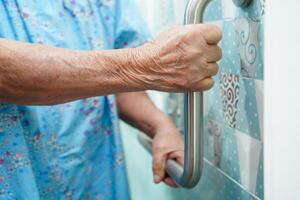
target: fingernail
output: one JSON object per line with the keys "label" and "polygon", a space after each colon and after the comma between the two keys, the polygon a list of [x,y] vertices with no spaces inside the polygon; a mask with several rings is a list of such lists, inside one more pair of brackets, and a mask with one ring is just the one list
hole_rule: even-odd
{"label": "fingernail", "polygon": [[157,175],[154,176],[154,181],[155,183],[159,183],[160,179],[161,178]]}

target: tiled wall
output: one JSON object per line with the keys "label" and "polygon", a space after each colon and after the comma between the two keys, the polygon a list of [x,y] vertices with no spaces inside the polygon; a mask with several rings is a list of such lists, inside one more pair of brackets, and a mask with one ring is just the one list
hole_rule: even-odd
{"label": "tiled wall", "polygon": [[223,31],[223,39],[221,45],[223,52],[223,58],[220,63],[220,72],[215,78],[216,83],[213,89],[205,94],[205,160],[204,173],[200,183],[194,190],[180,190],[177,195],[178,199],[197,200],[238,200],[263,199],[263,95],[263,50],[264,40],[263,36],[264,22],[264,0],[254,0],[249,7],[243,9],[235,7],[232,0],[212,0],[205,14],[205,21],[220,26]]}

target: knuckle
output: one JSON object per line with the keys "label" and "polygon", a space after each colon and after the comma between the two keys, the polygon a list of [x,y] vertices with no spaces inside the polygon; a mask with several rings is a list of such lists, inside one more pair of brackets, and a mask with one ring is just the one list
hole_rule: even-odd
{"label": "knuckle", "polygon": [[216,63],[215,66],[215,71],[214,75],[218,74],[218,73],[220,69],[219,65]]}
{"label": "knuckle", "polygon": [[164,152],[166,148],[165,147],[163,144],[158,144],[153,147],[153,152],[158,155],[159,155]]}
{"label": "knuckle", "polygon": [[200,88],[199,86],[195,84],[191,87],[190,87],[188,91],[190,92],[201,91],[203,90],[201,86]]}
{"label": "knuckle", "polygon": [[160,171],[162,168],[162,166],[161,162],[157,159],[153,159],[153,162],[152,167],[153,171]]}
{"label": "knuckle", "polygon": [[153,170],[156,171],[157,171],[161,169],[160,164],[158,161],[154,161],[153,164]]}
{"label": "knuckle", "polygon": [[188,84],[186,83],[184,83],[186,82],[182,80],[178,80],[180,81],[176,83],[176,87],[178,91],[184,91],[188,88]]}
{"label": "knuckle", "polygon": [[214,25],[210,25],[210,34],[214,34],[214,36],[217,36],[215,37],[221,39],[222,37],[222,32],[220,28],[218,26]]}
{"label": "knuckle", "polygon": [[217,52],[218,60],[222,60],[220,59],[223,57],[223,53],[221,47],[217,46]]}
{"label": "knuckle", "polygon": [[155,174],[160,174],[158,173],[162,170],[160,168],[155,165],[153,165],[152,170]]}
{"label": "knuckle", "polygon": [[196,52],[194,53],[194,57],[197,58],[205,58],[205,54],[207,51],[207,47],[203,47],[205,48],[198,48]]}
{"label": "knuckle", "polygon": [[189,67],[189,69],[187,69],[183,77],[179,80],[178,85],[182,90],[187,90],[189,91],[194,89],[196,80],[197,80],[200,75],[201,77],[201,75],[200,71],[198,67]]}
{"label": "knuckle", "polygon": [[215,26],[214,30],[217,37],[220,39],[222,38],[222,32],[220,28],[216,26]]}
{"label": "knuckle", "polygon": [[197,81],[196,80],[198,79],[195,78],[193,79],[190,81],[189,80],[189,84],[185,86],[184,90],[187,91],[193,91],[197,90]]}
{"label": "knuckle", "polygon": [[190,31],[189,31],[185,32],[185,33],[181,35],[181,39],[180,42],[186,43],[190,43],[190,42],[193,37],[193,33]]}
{"label": "knuckle", "polygon": [[196,30],[196,27],[193,25],[190,26],[192,27],[185,29],[184,35],[183,33],[182,37],[183,41],[187,43],[190,42],[191,42],[196,38],[198,38],[202,36],[201,30],[200,32],[197,28]]}
{"label": "knuckle", "polygon": [[213,79],[209,78],[206,79],[201,81],[200,81],[195,89],[195,91],[206,91],[212,88],[214,84],[214,83]]}
{"label": "knuckle", "polygon": [[220,41],[222,37],[222,32],[220,28],[218,26],[214,25],[206,24],[207,25],[203,28],[202,33],[206,36],[212,38],[213,38],[214,42],[216,43]]}
{"label": "knuckle", "polygon": [[208,60],[204,55],[200,60],[200,68],[205,69],[203,70],[208,70],[209,68],[209,64]]}
{"label": "knuckle", "polygon": [[216,63],[215,63],[211,64],[211,66],[212,76],[216,75],[219,71],[219,65]]}
{"label": "knuckle", "polygon": [[202,34],[198,29],[194,28],[190,30],[192,31],[189,32],[190,37],[193,38],[193,39],[198,37],[202,35]]}
{"label": "knuckle", "polygon": [[204,85],[203,90],[208,90],[212,88],[214,84],[214,83],[213,79],[207,79],[207,83],[205,84]]}
{"label": "knuckle", "polygon": [[178,89],[182,90],[186,90],[188,87],[189,89],[190,81],[188,77],[190,75],[186,74],[184,75],[175,82],[177,83],[175,83]]}

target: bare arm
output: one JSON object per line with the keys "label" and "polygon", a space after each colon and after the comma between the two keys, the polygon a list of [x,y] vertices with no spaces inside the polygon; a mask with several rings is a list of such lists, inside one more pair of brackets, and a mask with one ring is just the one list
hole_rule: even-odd
{"label": "bare arm", "polygon": [[126,67],[134,67],[134,62],[130,62],[131,50],[97,51],[76,51],[57,48],[49,46],[33,44],[4,40],[0,40],[0,101],[24,104],[33,104],[40,105],[61,103],[82,98],[111,94],[117,92],[135,91],[144,89],[142,85],[135,84],[131,81],[126,79],[126,75],[122,74]]}
{"label": "bare arm", "polygon": [[132,92],[130,93],[125,93],[117,94],[117,104],[119,111],[120,116],[122,120],[135,127],[139,129],[145,133],[152,138],[155,134],[160,125],[166,122],[171,120],[161,111],[154,105],[145,92]]}
{"label": "bare arm", "polygon": [[190,25],[177,27],[165,32],[154,41],[133,49],[102,51],[79,51],[69,50],[36,44],[31,44],[0,39],[0,102],[35,105],[43,105],[63,103],[77,99],[123,92],[141,91],[148,89],[166,91],[193,91],[209,89],[213,84],[211,77],[217,73],[218,69],[217,61],[221,58],[221,51],[217,44],[222,37],[219,29],[210,25]]}
{"label": "bare arm", "polygon": [[184,147],[182,138],[178,130],[175,125],[168,116],[159,110],[151,101],[145,92],[133,92],[131,93],[123,93],[117,95],[117,103],[120,115],[123,120],[132,125],[138,128],[144,132],[148,135],[153,138],[153,145],[152,149],[153,153],[153,168],[154,182],[159,183],[162,181],[171,186],[177,186],[174,182],[165,172],[165,164],[167,159],[169,158],[178,160],[183,165],[183,151]]}

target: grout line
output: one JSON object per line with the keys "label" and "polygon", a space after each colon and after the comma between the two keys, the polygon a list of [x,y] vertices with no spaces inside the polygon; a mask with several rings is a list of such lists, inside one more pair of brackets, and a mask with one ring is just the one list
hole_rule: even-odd
{"label": "grout line", "polygon": [[210,161],[205,158],[204,157],[204,161],[212,167],[214,168],[224,176],[229,179],[229,180],[233,182],[249,194],[254,198],[257,200],[261,200],[261,199],[251,192],[247,190],[244,186],[231,177],[226,173],[220,169],[214,166]]}

